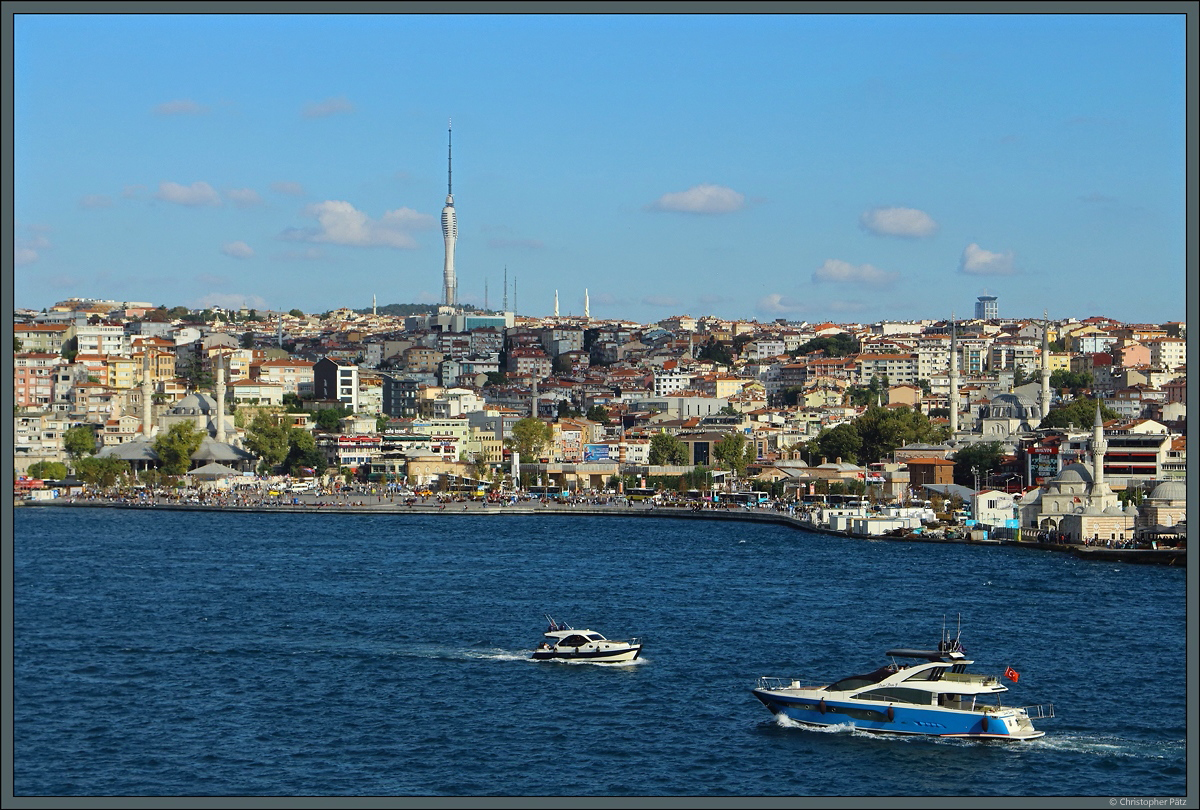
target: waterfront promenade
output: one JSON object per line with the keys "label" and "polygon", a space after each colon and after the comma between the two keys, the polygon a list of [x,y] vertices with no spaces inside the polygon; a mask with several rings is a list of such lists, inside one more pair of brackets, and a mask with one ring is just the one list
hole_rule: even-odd
{"label": "waterfront promenade", "polygon": [[22,506],[70,508],[89,507],[176,511],[205,511],[333,515],[442,515],[450,519],[456,516],[585,516],[642,519],[665,518],[771,524],[858,541],[993,545],[1066,553],[1085,559],[1186,566],[1186,550],[1181,548],[1153,549],[1110,548],[1070,543],[1049,543],[1026,540],[972,539],[969,535],[949,538],[938,534],[864,535],[829,529],[818,524],[811,513],[796,513],[776,506],[719,508],[629,502],[624,500],[559,502],[552,500],[527,500],[490,502],[466,500],[454,501],[357,492],[344,494],[310,494],[255,497],[228,496],[210,499],[155,497],[69,497],[43,501],[17,501]]}

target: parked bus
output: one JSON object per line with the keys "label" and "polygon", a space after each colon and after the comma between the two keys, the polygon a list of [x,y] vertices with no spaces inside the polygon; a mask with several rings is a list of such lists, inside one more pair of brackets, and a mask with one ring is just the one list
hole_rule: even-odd
{"label": "parked bus", "polygon": [[632,501],[643,501],[657,497],[657,490],[654,488],[629,488],[625,490],[626,496]]}
{"label": "parked bus", "polygon": [[549,485],[545,486],[532,486],[527,488],[526,492],[530,497],[539,498],[559,498],[562,494],[562,487],[557,485]]}
{"label": "parked bus", "polygon": [[746,492],[737,492],[724,496],[729,502],[740,504],[760,504],[768,502],[768,496],[766,492],[751,491]]}

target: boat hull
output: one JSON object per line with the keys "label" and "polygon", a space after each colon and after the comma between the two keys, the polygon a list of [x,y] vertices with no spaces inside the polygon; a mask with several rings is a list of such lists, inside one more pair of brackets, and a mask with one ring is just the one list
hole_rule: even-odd
{"label": "boat hull", "polygon": [[773,714],[785,716],[794,722],[813,727],[852,725],[855,729],[876,733],[1003,740],[1029,740],[1043,736],[1044,732],[1035,730],[1023,711],[1018,709],[1003,709],[993,712],[973,712],[898,704],[888,704],[832,700],[816,695],[799,695],[758,688],[751,691]]}
{"label": "boat hull", "polygon": [[583,648],[576,651],[574,647],[567,650],[537,650],[532,655],[532,659],[537,660],[583,661],[600,662],[629,662],[638,658],[641,651],[641,645],[637,645],[616,649],[590,649]]}

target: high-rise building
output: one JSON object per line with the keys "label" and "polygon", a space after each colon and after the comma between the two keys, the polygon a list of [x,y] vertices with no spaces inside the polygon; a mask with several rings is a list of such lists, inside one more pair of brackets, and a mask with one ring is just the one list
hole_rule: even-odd
{"label": "high-rise building", "polygon": [[998,319],[998,309],[996,296],[983,295],[978,297],[975,307],[975,318],[982,320],[991,320]]}
{"label": "high-rise building", "polygon": [[457,226],[452,191],[452,125],[448,129],[448,191],[445,204],[442,211],[442,225],[445,247],[444,272],[444,306],[453,307],[456,303],[456,280],[454,260],[454,252],[457,235]]}

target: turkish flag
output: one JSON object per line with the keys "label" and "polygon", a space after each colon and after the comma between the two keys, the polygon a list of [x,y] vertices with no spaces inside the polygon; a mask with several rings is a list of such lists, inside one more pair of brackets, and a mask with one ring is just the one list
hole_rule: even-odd
{"label": "turkish flag", "polygon": [[1004,673],[1004,677],[1010,680],[1015,683],[1019,681],[1019,673],[1014,669],[1008,666]]}

